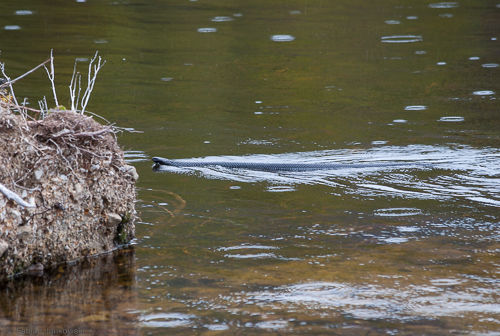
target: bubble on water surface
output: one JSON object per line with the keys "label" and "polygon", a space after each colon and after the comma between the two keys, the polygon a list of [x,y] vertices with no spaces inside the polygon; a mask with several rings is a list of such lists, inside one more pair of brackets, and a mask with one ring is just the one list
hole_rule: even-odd
{"label": "bubble on water surface", "polygon": [[460,122],[464,121],[464,117],[458,116],[443,116],[445,117],[441,117],[438,121],[445,122]]}
{"label": "bubble on water surface", "polygon": [[418,18],[418,16],[407,16],[406,19],[409,20],[417,20]]}
{"label": "bubble on water surface", "polygon": [[272,35],[271,38],[272,41],[277,42],[287,42],[294,41],[295,39],[295,37],[291,35]]}
{"label": "bubble on water surface", "polygon": [[385,36],[381,37],[381,42],[384,43],[411,43],[424,41],[421,35],[392,35],[390,36]]}
{"label": "bubble on water surface", "polygon": [[447,64],[446,62],[442,61],[438,62],[437,61],[436,65],[441,66],[443,66]]}
{"label": "bubble on water surface", "polygon": [[407,123],[408,121],[404,119],[396,119],[391,122],[395,123]]}
{"label": "bubble on water surface", "polygon": [[439,8],[443,9],[450,8],[454,8],[458,7],[458,3],[456,2],[441,2],[437,3],[429,4],[429,7],[432,8]]}
{"label": "bubble on water surface", "polygon": [[488,63],[480,65],[484,68],[494,68],[499,67],[499,64],[495,63]]}
{"label": "bubble on water surface", "polygon": [[406,106],[405,109],[407,111],[417,111],[426,110],[427,108],[427,106],[421,105],[409,105],[411,106]]}
{"label": "bubble on water surface", "polygon": [[474,90],[473,95],[482,96],[492,95],[496,93],[495,92],[490,90],[477,90],[479,91],[475,91]]}
{"label": "bubble on water surface", "polygon": [[217,29],[215,28],[206,27],[204,28],[198,28],[197,31],[201,33],[213,33],[217,31]]}
{"label": "bubble on water surface", "polygon": [[383,21],[387,24],[393,25],[397,24],[399,24],[402,23],[398,20],[385,20],[387,21]]}
{"label": "bubble on water surface", "polygon": [[212,22],[225,22],[232,21],[235,20],[231,17],[227,16],[216,16],[211,19]]}
{"label": "bubble on water surface", "polygon": [[18,25],[6,25],[5,27],[4,25],[4,30],[19,30],[22,28]]}
{"label": "bubble on water surface", "polygon": [[478,60],[481,58],[477,56],[472,56],[468,58],[469,60],[474,61]]}
{"label": "bubble on water surface", "polygon": [[32,15],[33,13],[33,11],[29,10],[16,10],[15,13],[15,15],[21,15],[19,16],[28,15]]}
{"label": "bubble on water surface", "polygon": [[230,186],[229,189],[233,190],[237,190],[241,189],[241,186],[235,186],[237,185],[233,186]]}

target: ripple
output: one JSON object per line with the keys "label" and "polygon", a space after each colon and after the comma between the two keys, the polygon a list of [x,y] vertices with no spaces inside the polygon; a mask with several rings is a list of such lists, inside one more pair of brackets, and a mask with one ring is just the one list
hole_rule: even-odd
{"label": "ripple", "polygon": [[32,15],[33,13],[33,11],[29,10],[16,10],[15,13],[15,15],[23,16],[24,15]]}
{"label": "ripple", "polygon": [[292,192],[296,190],[296,188],[292,186],[269,186],[267,189],[268,192]]}
{"label": "ripple", "polygon": [[[418,285],[412,285],[401,288],[394,286],[388,287],[371,284],[357,285],[348,283],[330,282],[314,282],[284,286],[257,292],[248,293],[245,300],[261,306],[271,306],[282,305],[288,309],[300,308],[305,309],[331,309],[342,314],[348,314],[355,318],[369,320],[394,318],[399,319],[444,316],[458,316],[462,313],[473,312],[491,314],[497,314],[499,310],[496,300],[496,288],[477,288],[473,286],[466,288],[449,288],[445,292],[441,286],[461,285],[462,279],[434,279],[430,284]],[[241,301],[241,297],[237,297],[236,300]]]}
{"label": "ripple", "polygon": [[241,245],[225,247],[221,247],[216,249],[218,251],[228,251],[250,249],[270,250],[274,250],[279,248],[275,246],[259,245],[249,245],[243,244]]}
{"label": "ripple", "polygon": [[494,68],[499,67],[499,64],[495,63],[485,63],[487,64],[482,64],[482,67],[485,68]]}
{"label": "ripple", "polygon": [[105,44],[109,43],[108,40],[104,39],[98,39],[93,41],[95,42],[93,43],[100,44]]}
{"label": "ripple", "polygon": [[125,151],[124,154],[124,158],[127,163],[135,162],[148,161],[149,159],[148,155],[143,151]]}
{"label": "ripple", "polygon": [[272,321],[267,321],[259,322],[255,324],[256,327],[262,329],[273,329],[273,330],[286,328],[288,326],[288,322],[283,320],[270,320]]}
{"label": "ripple", "polygon": [[204,28],[198,28],[197,31],[201,33],[212,33],[217,32],[217,29],[215,28],[206,27]]}
{"label": "ripple", "polygon": [[177,313],[157,313],[153,314],[141,316],[140,320],[145,327],[166,328],[186,327],[191,325],[193,321],[192,320],[196,316],[187,314]]}
{"label": "ripple", "polygon": [[163,77],[159,79],[162,81],[167,82],[174,80],[173,79],[172,77]]}
{"label": "ripple", "polygon": [[399,24],[402,23],[398,20],[385,20],[387,21],[383,21],[387,24],[393,25],[397,24]]}
{"label": "ripple", "polygon": [[216,16],[211,19],[212,22],[224,22],[233,21],[234,19],[233,17],[225,16]]}
{"label": "ripple", "polygon": [[443,116],[445,117],[441,117],[438,121],[445,122],[460,122],[464,121],[464,117],[458,116]]}
{"label": "ripple", "polygon": [[269,38],[273,41],[276,42],[290,42],[295,40],[295,37],[291,35],[273,35]]}
{"label": "ripple", "polygon": [[393,120],[393,123],[407,123],[408,121],[404,119],[397,119]]}
{"label": "ripple", "polygon": [[411,43],[424,41],[421,35],[392,35],[390,36],[385,36],[381,37],[381,42],[384,43]]}
{"label": "ripple", "polygon": [[374,145],[384,145],[388,143],[388,141],[384,140],[374,140],[376,141],[372,141],[371,144]]}
{"label": "ripple", "polygon": [[443,66],[447,64],[446,62],[442,61],[438,62],[437,61],[436,65],[441,66]]}
{"label": "ripple", "polygon": [[421,105],[409,105],[411,106],[406,106],[405,109],[407,111],[417,111],[426,110],[427,108],[427,106]]}
{"label": "ripple", "polygon": [[490,90],[478,90],[480,91],[475,91],[474,90],[473,95],[482,96],[491,95],[495,94],[495,92]]}
{"label": "ripple", "polygon": [[22,28],[18,25],[6,25],[5,27],[4,25],[4,30],[19,30]]}
{"label": "ripple", "polygon": [[409,239],[408,238],[400,237],[392,237],[388,238],[384,238],[379,240],[382,241],[388,244],[399,244],[404,243],[409,241]]}
{"label": "ripple", "polygon": [[480,57],[476,56],[472,56],[468,58],[470,59],[468,60],[475,61],[480,59]]}
{"label": "ripple", "polygon": [[384,209],[379,209],[375,210],[374,214],[375,216],[390,217],[402,217],[419,215],[423,214],[421,210],[417,208],[382,208]]}
{"label": "ripple", "polygon": [[258,253],[254,254],[226,254],[223,256],[227,258],[242,259],[258,259],[273,258],[277,258],[277,256],[273,253]]}
{"label": "ripple", "polygon": [[454,8],[458,7],[458,3],[456,2],[441,2],[437,3],[429,4],[429,7],[432,8],[442,8],[440,9]]}

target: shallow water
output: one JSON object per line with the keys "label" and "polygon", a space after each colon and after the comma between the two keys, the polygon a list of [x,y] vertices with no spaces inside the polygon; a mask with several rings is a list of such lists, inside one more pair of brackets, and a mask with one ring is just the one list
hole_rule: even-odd
{"label": "shallow water", "polygon": [[[96,48],[107,59],[91,98],[89,109],[134,132],[119,136],[127,160],[139,173],[137,208],[141,217],[133,249],[80,264],[60,268],[43,278],[18,280],[5,285],[0,298],[0,334],[73,333],[100,335],[241,334],[374,334],[410,335],[461,334],[496,335],[500,329],[499,285],[500,129],[499,105],[500,5],[494,1],[423,2],[419,1],[281,1],[177,0],[59,1],[46,3],[30,0],[0,3],[0,57],[12,77],[45,60],[51,47],[55,49],[59,101],[65,101],[75,57],[82,72]],[[152,170],[151,156],[204,161],[374,163],[405,162],[409,165],[302,172],[267,172],[216,167]],[[16,84],[17,98],[27,96],[34,107],[44,94],[50,102],[51,90],[42,70]]]}

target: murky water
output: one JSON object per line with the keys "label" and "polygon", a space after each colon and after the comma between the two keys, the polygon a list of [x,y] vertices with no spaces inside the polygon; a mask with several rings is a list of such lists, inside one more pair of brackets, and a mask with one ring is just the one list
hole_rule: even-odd
{"label": "murky water", "polygon": [[[45,60],[51,47],[55,49],[59,100],[65,102],[74,59],[79,58],[82,71],[96,48],[107,59],[88,108],[123,127],[144,133],[124,133],[120,138],[128,161],[136,166],[140,175],[137,207],[141,216],[133,250],[62,268],[45,278],[18,280],[4,286],[0,301],[0,334],[61,334],[69,332],[94,335],[247,334],[378,334],[409,335],[460,334],[497,335],[500,329],[499,277],[500,139],[499,103],[500,5],[497,1],[422,2],[418,1],[250,1],[208,0],[66,1],[46,2],[24,0],[0,3],[0,57],[12,77]],[[212,161],[340,163],[345,164],[406,162],[406,166],[386,166],[306,172],[271,172],[213,167],[151,171],[151,156]],[[32,105],[52,92],[43,72],[36,73],[15,85],[19,97],[29,96]]]}

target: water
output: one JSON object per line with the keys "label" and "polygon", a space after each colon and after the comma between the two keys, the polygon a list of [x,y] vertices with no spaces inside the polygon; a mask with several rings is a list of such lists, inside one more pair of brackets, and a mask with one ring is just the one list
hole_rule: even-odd
{"label": "water", "polygon": [[[53,47],[56,58],[56,80],[60,103],[67,105],[68,86],[75,58],[83,72],[96,49],[108,60],[100,73],[88,109],[129,130],[118,137],[128,162],[139,172],[137,239],[130,250],[59,268],[44,278],[18,280],[5,285],[0,296],[0,334],[77,331],[81,334],[138,335],[203,334],[362,334],[385,335],[462,334],[495,335],[500,329],[498,258],[500,192],[499,43],[500,5],[494,1],[433,2],[407,1],[251,1],[66,1],[55,4],[29,0],[0,3],[0,57],[12,78],[45,60]],[[151,156],[205,161],[376,163],[404,162],[408,165],[305,172],[272,172],[214,167],[185,169],[171,168],[153,173]],[[44,71],[36,72],[15,85],[18,98],[28,96],[33,107],[44,94],[51,105],[51,90]]]}

